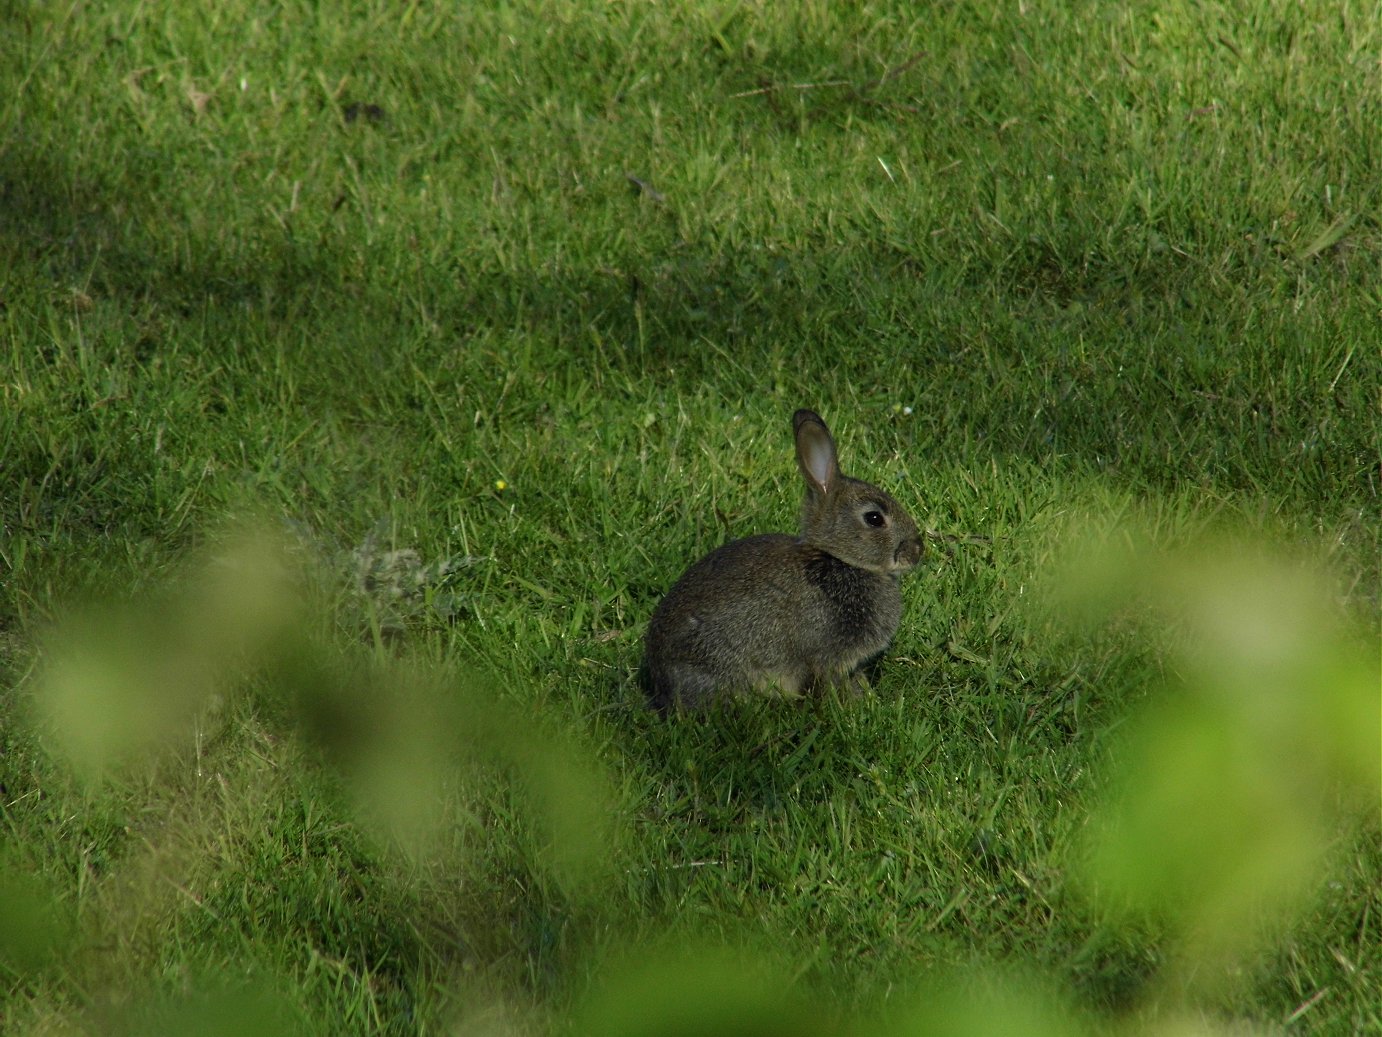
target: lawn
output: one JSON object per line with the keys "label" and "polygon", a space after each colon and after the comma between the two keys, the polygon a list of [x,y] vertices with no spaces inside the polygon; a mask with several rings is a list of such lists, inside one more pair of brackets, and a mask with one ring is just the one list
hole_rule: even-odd
{"label": "lawn", "polygon": [[[1382,26],[1373,3],[1016,4],[254,3],[190,6],[8,3],[0,14],[0,1029],[7,1033],[1382,1033],[1382,829],[1379,825],[1379,441],[1382,430]],[[729,538],[794,528],[801,494],[789,424],[798,406],[819,410],[836,434],[845,471],[885,486],[925,529],[927,555],[903,585],[904,620],[864,699],[745,700],[689,717],[649,713],[635,679],[647,617],[686,565]]]}

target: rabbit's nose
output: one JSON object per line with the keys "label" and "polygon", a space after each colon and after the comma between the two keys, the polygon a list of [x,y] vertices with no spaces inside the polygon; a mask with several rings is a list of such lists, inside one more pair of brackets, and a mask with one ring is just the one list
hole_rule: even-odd
{"label": "rabbit's nose", "polygon": [[920,538],[911,538],[901,542],[895,551],[894,560],[898,566],[913,567],[919,562],[922,555],[922,544]]}

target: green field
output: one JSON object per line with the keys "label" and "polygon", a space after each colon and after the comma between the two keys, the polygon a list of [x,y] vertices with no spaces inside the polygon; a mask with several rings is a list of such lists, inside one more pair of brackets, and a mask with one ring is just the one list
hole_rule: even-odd
{"label": "green field", "polygon": [[[1382,24],[1375,2],[891,4],[407,3],[117,3],[0,3],[0,1030],[6,1033],[773,1034],[1382,1033],[1382,829],[1379,824],[1379,445],[1382,372]],[[704,715],[661,718],[645,710],[635,679],[647,617],[681,570],[727,538],[793,528],[800,498],[789,420],[804,405],[831,423],[846,471],[886,486],[927,531],[928,555],[904,585],[904,623],[866,699],[738,702]]]}

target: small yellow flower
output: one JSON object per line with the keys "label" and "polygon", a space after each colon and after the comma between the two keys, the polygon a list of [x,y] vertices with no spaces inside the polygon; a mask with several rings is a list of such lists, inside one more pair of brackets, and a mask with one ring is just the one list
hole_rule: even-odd
{"label": "small yellow flower", "polygon": [[495,490],[501,492],[507,489],[508,485],[506,481],[502,479],[497,479],[494,484]]}

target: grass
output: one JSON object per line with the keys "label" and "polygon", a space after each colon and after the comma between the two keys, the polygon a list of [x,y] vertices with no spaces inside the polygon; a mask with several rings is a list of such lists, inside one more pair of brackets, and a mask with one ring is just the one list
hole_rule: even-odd
{"label": "grass", "polygon": [[[0,675],[1,898],[0,1025],[16,1032],[195,1031],[213,1021],[313,1032],[663,1032],[672,1017],[721,1033],[713,1009],[798,1032],[989,1032],[1003,1011],[1025,1032],[1196,1025],[1321,1033],[1381,1031],[1376,713],[1382,38],[1370,5],[861,5],[780,10],[744,4],[260,5],[241,0],[195,17],[142,4],[9,6],[0,38]],[[866,703],[758,704],[668,723],[642,711],[632,678],[646,617],[680,570],[726,537],[792,527],[798,495],[787,422],[805,404],[832,423],[847,471],[885,484],[938,539],[906,589],[906,620]],[[1148,552],[1077,581],[1061,561],[1084,544],[1130,541]],[[1205,587],[1225,551],[1197,554],[1228,530],[1262,550],[1257,563]],[[1296,586],[1252,582],[1287,557],[1323,575],[1327,607]],[[1033,604],[1055,586],[1103,619],[1073,629]],[[1183,784],[1161,780],[1164,710],[1177,715]],[[1159,859],[1172,846],[1192,865],[1140,877],[1128,861]],[[275,549],[234,547],[245,523],[270,527]],[[1222,591],[1256,642],[1203,604]],[[1281,711],[1257,695],[1288,673]],[[1233,908],[1242,889],[1261,891],[1262,912]]]}

